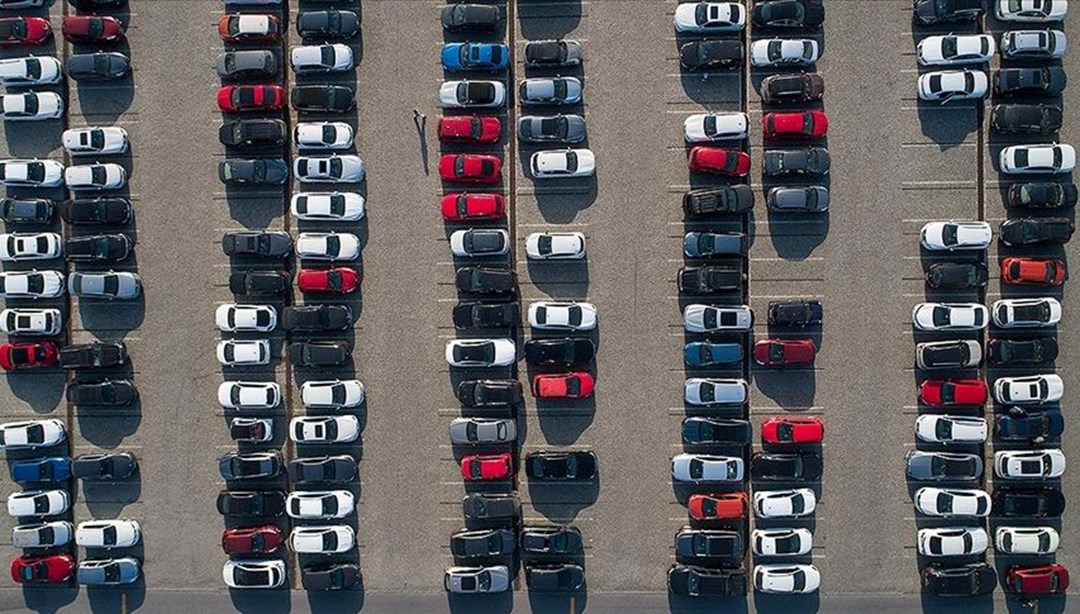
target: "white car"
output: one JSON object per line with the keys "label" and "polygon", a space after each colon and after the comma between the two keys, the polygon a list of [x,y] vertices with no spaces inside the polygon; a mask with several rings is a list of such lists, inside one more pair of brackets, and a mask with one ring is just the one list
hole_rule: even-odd
{"label": "white car", "polygon": [[1047,479],[1058,478],[1062,476],[1066,467],[1066,459],[1064,453],[1059,449],[1043,449],[1039,450],[1008,450],[995,452],[994,459],[995,474],[998,478],[1007,479]]}
{"label": "white car", "polygon": [[357,183],[364,181],[365,171],[361,158],[356,155],[349,154],[347,155],[336,155],[325,157],[315,157],[297,156],[294,161],[294,175],[301,183],[317,183],[334,182]]}
{"label": "white car", "polygon": [[753,570],[754,591],[770,594],[809,594],[817,591],[820,586],[820,573],[814,565],[808,564],[795,564],[782,563],[778,564],[764,564],[756,565]]}
{"label": "white car", "polygon": [[1063,57],[1067,47],[1066,34],[1060,30],[1012,30],[1002,33],[1000,49],[1003,59],[1059,59]]}
{"label": "white car", "polygon": [[72,155],[97,154],[120,154],[129,150],[129,140],[128,133],[123,128],[112,126],[107,127],[93,127],[65,130],[62,134],[62,142],[65,149]]}
{"label": "white car", "polygon": [[124,187],[127,182],[127,172],[121,165],[114,163],[76,165],[67,167],[64,172],[65,183],[69,190],[94,190],[117,189]]}
{"label": "white car", "polygon": [[289,428],[290,437],[295,443],[304,444],[328,444],[353,442],[359,437],[360,429],[358,418],[352,415],[341,415],[337,416],[298,417],[291,420]]}
{"label": "white car", "polygon": [[294,141],[299,149],[328,149],[333,150],[346,149],[352,146],[354,141],[354,130],[350,125],[344,122],[302,122],[297,124],[294,133]]}
{"label": "white car", "polygon": [[674,27],[677,32],[696,33],[713,33],[738,31],[746,27],[747,11],[739,2],[686,2],[678,5],[675,10],[674,17]]}
{"label": "white car", "polygon": [[916,509],[924,515],[940,517],[985,517],[989,515],[991,508],[991,497],[985,491],[977,489],[947,489],[932,487],[923,487],[916,491],[914,499]]}
{"label": "white car", "polygon": [[10,187],[57,187],[63,184],[64,178],[64,166],[60,163],[53,160],[24,160],[13,159],[0,161],[0,184]]}
{"label": "white car", "polygon": [[694,454],[684,454],[675,455],[670,462],[673,480],[685,482],[742,482],[745,472],[744,462],[741,457]]}
{"label": "white car", "polygon": [[488,228],[471,228],[454,231],[449,238],[449,244],[451,252],[457,258],[471,257],[489,257],[505,255],[509,252],[510,239],[507,230]]}
{"label": "white car", "polygon": [[990,245],[992,238],[992,231],[989,223],[980,221],[948,221],[946,222],[929,222],[922,227],[920,235],[920,243],[926,250],[978,250],[985,249]]}
{"label": "white car", "polygon": [[992,317],[995,325],[1002,328],[1025,328],[1054,326],[1060,322],[1062,315],[1062,307],[1059,301],[1050,297],[1020,299],[1003,299],[993,302],[991,309]]}
{"label": "white car", "polygon": [[7,298],[55,298],[63,295],[66,289],[65,281],[63,274],[57,271],[47,270],[43,271],[34,270],[26,271],[0,272],[0,297]]}
{"label": "white car", "polygon": [[261,443],[272,440],[274,436],[273,423],[273,419],[263,418],[234,417],[230,421],[230,433],[233,440],[246,442]]}
{"label": "white car", "polygon": [[1053,527],[1045,526],[1036,526],[1034,527],[998,527],[995,533],[995,547],[1001,554],[1024,555],[1040,555],[1053,554],[1057,549],[1060,543],[1060,535]]}
{"label": "white car", "polygon": [[77,528],[75,537],[76,545],[89,548],[123,548],[135,546],[141,540],[141,529],[139,524],[136,520],[121,519],[119,520],[98,520],[80,523]]}
{"label": "white car", "polygon": [[751,45],[750,52],[750,65],[757,67],[780,66],[806,66],[811,65],[818,61],[820,55],[818,43],[810,39],[791,39],[771,38],[754,41]]}
{"label": "white car", "polygon": [[16,492],[8,496],[7,503],[8,514],[13,517],[52,516],[66,513],[70,506],[70,498],[67,492],[63,490],[36,490],[32,491]]}
{"label": "white car", "polygon": [[741,404],[746,402],[748,395],[748,383],[743,379],[687,378],[684,385],[684,398],[686,403],[693,405]]}
{"label": "white car", "polygon": [[355,221],[361,219],[365,214],[365,200],[363,196],[357,193],[347,192],[308,192],[293,195],[291,199],[291,213],[297,220],[316,221]]}
{"label": "white car", "polygon": [[1076,156],[1075,150],[1071,145],[1063,144],[1039,144],[1035,145],[1017,145],[1006,147],[1000,152],[999,165],[1001,172],[1009,174],[1034,173],[1042,173],[1049,174],[1070,172],[1075,168]]}
{"label": "white car", "polygon": [[11,538],[12,546],[16,548],[49,548],[63,546],[71,542],[74,532],[74,527],[70,522],[62,521],[46,522],[14,526],[11,532]]}
{"label": "white car", "polygon": [[586,302],[567,302],[542,301],[529,304],[528,317],[529,325],[533,328],[544,330],[558,330],[581,331],[591,330],[595,328],[597,323],[597,309],[593,304]]}
{"label": "white car", "polygon": [[928,72],[920,75],[917,82],[918,96],[921,100],[944,103],[954,100],[964,100],[981,99],[986,96],[990,79],[985,72],[976,70],[953,70]]}
{"label": "white car", "polygon": [[768,491],[756,490],[753,495],[753,506],[756,517],[764,519],[779,518],[797,518],[813,514],[816,508],[816,497],[813,491],[807,487],[787,490],[772,490]]}
{"label": "white car", "polygon": [[340,233],[302,232],[297,238],[295,245],[295,252],[300,259],[319,260],[348,261],[356,260],[360,254],[360,242],[358,237],[351,233]]}
{"label": "white car", "polygon": [[506,102],[506,85],[497,81],[485,81],[463,80],[461,81],[448,81],[441,84],[439,96],[441,106],[445,108],[491,108],[502,107]]}
{"label": "white car", "polygon": [[699,304],[690,304],[685,307],[683,313],[684,327],[687,332],[736,332],[749,330],[753,323],[753,314],[751,308],[745,305],[737,306],[722,306]]}
{"label": "white car", "polygon": [[530,159],[530,170],[533,177],[537,179],[554,178],[571,178],[591,176],[595,174],[595,154],[589,149],[580,148],[575,149],[540,151],[533,153]]}
{"label": "white car", "polygon": [[691,143],[695,143],[725,140],[740,140],[746,138],[748,134],[748,116],[744,113],[739,112],[735,113],[721,113],[695,114],[691,115],[684,120],[684,141]]}
{"label": "white car", "polygon": [[221,305],[216,309],[215,320],[218,329],[225,332],[268,332],[275,329],[277,322],[277,313],[275,307],[267,305],[236,304],[230,303]]}
{"label": "white car", "polygon": [[0,261],[10,262],[14,261],[51,259],[60,257],[62,249],[62,239],[58,233],[44,232],[46,233],[6,233],[0,234]]}
{"label": "white car", "polygon": [[299,519],[326,519],[343,518],[355,513],[355,499],[351,492],[344,490],[332,490],[330,491],[298,491],[290,492],[286,499],[286,511],[289,517]]}
{"label": "white car", "polygon": [[912,323],[916,329],[926,331],[973,331],[985,329],[988,324],[988,311],[986,307],[980,304],[972,303],[936,303],[928,302],[916,304],[912,312]]}
{"label": "white car", "polygon": [[915,435],[921,441],[935,443],[981,443],[986,441],[988,433],[987,421],[981,417],[934,414],[922,414],[915,419]]}
{"label": "white car", "polygon": [[269,364],[271,356],[271,348],[268,340],[223,340],[218,343],[216,353],[219,363],[225,366],[240,366],[263,365]]}
{"label": "white car", "polygon": [[813,534],[806,528],[772,528],[770,529],[755,529],[751,534],[752,551],[757,556],[798,556],[810,553],[813,545]]}
{"label": "white car", "polygon": [[332,526],[306,526],[293,528],[290,537],[290,546],[294,553],[301,554],[334,554],[346,552],[356,547],[355,531],[348,525],[334,525]]}
{"label": "white car", "polygon": [[19,86],[28,86],[59,83],[63,75],[60,62],[54,57],[48,56],[30,56],[0,60],[0,84],[6,87]]}
{"label": "white car", "polygon": [[23,92],[0,96],[0,114],[4,121],[26,121],[58,118],[63,115],[64,105],[62,98],[57,94],[50,92]]}
{"label": "white car", "polygon": [[140,277],[135,273],[124,271],[110,271],[95,272],[72,272],[68,278],[68,293],[81,299],[92,300],[136,300],[141,294],[142,282]]}
{"label": "white car", "polygon": [[340,43],[332,44],[310,45],[295,46],[291,52],[291,61],[293,70],[299,74],[337,72],[351,70],[354,66],[354,59],[352,51],[348,46]]}
{"label": "white car", "polygon": [[357,407],[362,404],[365,398],[365,388],[359,380],[351,379],[349,380],[330,380],[308,381],[301,385],[301,399],[306,408],[321,408],[336,409]]}
{"label": "white car", "polygon": [[583,259],[585,255],[585,235],[579,232],[547,232],[545,233],[531,233],[526,238],[526,251],[528,259],[541,260],[570,259]]}
{"label": "white car", "polygon": [[927,528],[919,529],[917,533],[917,548],[920,555],[930,557],[957,556],[967,556],[985,553],[989,545],[988,533],[981,527],[946,527],[944,528]]}
{"label": "white car", "polygon": [[995,52],[996,48],[995,42],[992,36],[984,34],[958,35],[948,35],[928,36],[920,41],[917,46],[917,62],[922,66],[940,65],[980,64],[988,62]]}
{"label": "white car", "polygon": [[220,383],[218,391],[218,401],[222,407],[232,409],[269,409],[275,407],[280,403],[281,397],[280,386],[274,382],[234,381]]}
{"label": "white car", "polygon": [[62,315],[59,309],[52,308],[36,309],[32,308],[22,309],[14,309],[10,308],[0,311],[0,330],[9,335],[40,335],[49,336],[59,334],[63,321]]}
{"label": "white car", "polygon": [[447,342],[445,350],[445,358],[448,364],[455,367],[502,367],[512,365],[516,359],[516,348],[513,340],[502,338],[494,338],[492,339],[457,339]]}
{"label": "white car", "polygon": [[473,445],[507,443],[516,440],[516,422],[512,419],[459,418],[455,418],[449,426],[449,434],[452,445]]}
{"label": "white car", "polygon": [[510,576],[508,567],[501,565],[484,567],[451,567],[446,569],[444,576],[444,588],[448,593],[457,594],[470,594],[495,593],[507,591],[510,587]]}
{"label": "white car", "polygon": [[277,588],[284,584],[286,577],[286,570],[285,561],[278,559],[260,559],[244,560],[234,559],[226,562],[223,567],[223,580],[228,587],[237,589],[250,588],[264,588],[268,589]]}
{"label": "white car", "polygon": [[1056,374],[1043,374],[1030,376],[1012,377],[1002,377],[995,380],[993,388],[995,400],[1001,404],[1038,404],[1057,401],[1062,398],[1064,389],[1062,378]]}
{"label": "white car", "polygon": [[1003,21],[1026,22],[1050,22],[1064,20],[1068,7],[1067,0],[994,0],[994,9],[996,17]]}
{"label": "white car", "polygon": [[65,441],[66,433],[64,423],[58,419],[43,419],[0,424],[0,449],[11,450],[53,446]]}

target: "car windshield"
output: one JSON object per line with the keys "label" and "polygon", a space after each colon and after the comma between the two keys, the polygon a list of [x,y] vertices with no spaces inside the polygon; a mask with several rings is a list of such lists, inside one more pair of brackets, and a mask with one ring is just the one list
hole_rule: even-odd
{"label": "car windshield", "polygon": [[935,435],[938,440],[947,440],[952,438],[952,421],[945,419],[938,419],[935,425]]}
{"label": "car windshield", "polygon": [[709,329],[717,328],[718,323],[718,317],[720,314],[719,310],[710,308],[706,308],[702,315],[704,328]]}
{"label": "car windshield", "polygon": [[102,528],[102,536],[103,544],[107,546],[117,544],[117,531],[115,526],[110,525]]}
{"label": "car windshield", "polygon": [[9,23],[9,34],[14,38],[20,39],[25,37],[27,32],[25,19],[15,19]]}
{"label": "car windshield", "polygon": [[45,169],[44,164],[37,162],[33,163],[26,164],[26,176],[27,180],[37,183],[44,181],[45,175]]}
{"label": "car windshield", "polygon": [[940,388],[940,393],[941,402],[946,403],[952,403],[955,398],[955,385],[950,382],[944,382]]}
{"label": "car windshield", "polygon": [[708,382],[703,382],[699,387],[699,396],[702,402],[710,402],[715,400],[715,388],[713,384]]}
{"label": "car windshield", "polygon": [[552,81],[553,93],[553,98],[562,99],[566,98],[567,94],[567,81],[564,79],[555,79]]}
{"label": "car windshield", "polygon": [[491,574],[487,571],[482,571],[476,576],[477,583],[479,590],[483,591],[487,591],[491,586]]}
{"label": "car windshield", "polygon": [[779,343],[774,343],[769,345],[769,356],[770,362],[782,362],[784,359],[784,346]]}
{"label": "car windshield", "polygon": [[945,492],[939,492],[937,498],[936,503],[936,507],[939,513],[947,514],[953,512],[953,496]]}
{"label": "car windshield", "polygon": [[957,55],[957,39],[953,36],[947,36],[942,40],[941,49],[942,57],[945,59],[950,59]]}
{"label": "car windshield", "polygon": [[947,326],[950,322],[950,310],[945,307],[934,307],[932,310],[932,321],[935,326]]}
{"label": "car windshield", "polygon": [[689,475],[691,479],[699,479],[703,476],[704,472],[704,463],[697,459],[692,459],[689,464]]}
{"label": "car windshield", "polygon": [[711,517],[716,515],[717,511],[717,502],[713,499],[709,497],[705,497],[702,501],[702,515],[706,517]]}
{"label": "car windshield", "polygon": [[777,439],[782,442],[788,442],[793,441],[794,427],[791,423],[784,422],[777,425]]}
{"label": "car windshield", "polygon": [[573,396],[577,396],[580,392],[580,382],[577,377],[566,380],[566,390],[568,395]]}
{"label": "car windshield", "polygon": [[320,61],[323,66],[334,66],[335,62],[335,55],[334,48],[329,45],[325,45],[320,48]]}
{"label": "car windshield", "polygon": [[953,224],[947,224],[942,227],[942,243],[947,246],[957,245],[958,237],[958,227]]}
{"label": "car windshield", "polygon": [[572,173],[577,170],[578,166],[577,154],[573,151],[568,151],[565,153],[566,169],[567,173]]}

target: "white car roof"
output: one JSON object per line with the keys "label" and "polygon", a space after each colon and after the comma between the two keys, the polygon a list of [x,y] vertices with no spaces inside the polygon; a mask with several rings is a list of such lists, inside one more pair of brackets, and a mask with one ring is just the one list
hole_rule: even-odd
{"label": "white car roof", "polygon": [[261,33],[269,31],[270,27],[270,21],[267,15],[249,14],[242,14],[238,20],[238,24],[239,30],[243,33]]}

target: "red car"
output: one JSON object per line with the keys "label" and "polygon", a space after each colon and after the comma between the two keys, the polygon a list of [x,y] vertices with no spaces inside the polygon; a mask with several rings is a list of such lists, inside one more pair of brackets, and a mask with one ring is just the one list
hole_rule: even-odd
{"label": "red car", "polygon": [[445,154],[440,158],[439,169],[440,176],[447,181],[451,181],[475,183],[495,183],[499,181],[501,169],[501,161],[497,156],[481,154]]}
{"label": "red car", "polygon": [[737,177],[749,175],[751,161],[749,156],[744,152],[705,146],[695,146],[690,151],[688,161],[689,169],[693,172],[700,172],[718,174]]}
{"label": "red car", "polygon": [[972,379],[926,380],[920,384],[919,396],[925,405],[938,406],[961,405],[982,405],[986,403],[988,396],[987,387],[983,380],[976,378]]}
{"label": "red car", "polygon": [[8,371],[19,369],[49,366],[57,364],[58,360],[58,347],[54,342],[48,341],[38,342],[8,343],[0,344],[0,367]]}
{"label": "red car", "polygon": [[77,43],[97,43],[118,41],[124,34],[124,28],[121,22],[115,18],[107,16],[85,15],[70,15],[63,18],[62,29],[64,38],[70,42]]}
{"label": "red car", "polygon": [[237,554],[272,553],[282,544],[282,536],[279,527],[272,525],[245,527],[226,529],[222,535],[221,544],[225,553],[230,555]]}
{"label": "red car", "polygon": [[275,111],[282,109],[284,98],[284,91],[281,86],[273,85],[232,85],[221,87],[218,92],[217,97],[219,109],[228,112],[242,112]]}
{"label": "red car", "polygon": [[1004,259],[1001,263],[1001,278],[1004,283],[1011,284],[1024,284],[1048,286],[1058,286],[1063,284],[1066,278],[1067,272],[1065,263],[1060,260],[1054,259],[1010,257]]}
{"label": "red car", "polygon": [[502,195],[491,193],[450,193],[443,197],[441,203],[441,213],[444,220],[454,222],[465,221],[500,220],[505,217],[505,200]]}
{"label": "red car", "polygon": [[1067,569],[1059,564],[1046,565],[1025,567],[1015,566],[1008,568],[1005,586],[1008,591],[1019,594],[1028,595],[1042,595],[1062,593],[1069,587],[1069,575]]}
{"label": "red car", "polygon": [[456,143],[494,143],[501,137],[502,129],[500,120],[494,117],[471,115],[462,115],[460,116],[444,116],[439,119],[438,128],[438,137],[440,141]]}
{"label": "red car", "polygon": [[587,372],[572,372],[571,373],[549,374],[536,375],[533,381],[533,393],[536,398],[547,399],[577,399],[589,397],[593,393],[595,382],[593,377]]}
{"label": "red car", "polygon": [[763,130],[765,138],[820,138],[826,135],[828,127],[827,116],[822,111],[810,111],[779,113],[768,113],[763,116],[762,121]]}
{"label": "red car", "polygon": [[461,467],[463,478],[468,481],[487,480],[498,480],[509,479],[513,473],[512,456],[508,453],[493,455],[470,455],[463,458],[461,462]]}
{"label": "red car", "polygon": [[73,575],[75,567],[72,556],[67,554],[55,554],[40,556],[24,556],[14,559],[11,564],[11,576],[16,583],[27,584],[60,583],[70,580]]}
{"label": "red car", "polygon": [[37,17],[12,17],[0,19],[0,46],[24,46],[44,44],[50,37],[52,32],[50,23],[45,19]]}
{"label": "red car", "polygon": [[361,276],[355,269],[344,267],[337,267],[328,269],[301,269],[297,277],[297,284],[300,291],[305,292],[347,293],[355,291],[360,283]]}
{"label": "red car", "polygon": [[739,519],[747,518],[748,510],[748,499],[745,492],[730,492],[717,494],[694,494],[690,496],[687,504],[689,513],[692,518],[705,521],[712,520]]}
{"label": "red car", "polygon": [[779,366],[809,364],[814,362],[816,349],[811,339],[765,339],[755,343],[753,350],[753,358],[756,363],[765,366]]}
{"label": "red car", "polygon": [[279,38],[280,30],[278,18],[274,15],[264,14],[227,14],[220,18],[218,24],[218,33],[223,40],[229,42],[258,42],[275,41]]}
{"label": "red car", "polygon": [[771,444],[817,444],[822,442],[824,433],[824,426],[820,418],[810,417],[787,416],[774,418],[764,421],[761,425],[761,438],[763,442]]}

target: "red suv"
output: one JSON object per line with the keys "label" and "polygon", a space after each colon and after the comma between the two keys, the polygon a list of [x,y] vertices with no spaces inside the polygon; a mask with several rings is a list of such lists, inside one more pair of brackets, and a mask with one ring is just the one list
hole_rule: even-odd
{"label": "red suv", "polygon": [[1017,284],[1051,286],[1058,286],[1063,284],[1067,275],[1066,264],[1060,260],[1054,259],[1010,257],[1001,261],[1001,278],[1004,283],[1011,284]]}
{"label": "red suv", "polygon": [[490,480],[500,480],[509,479],[513,472],[513,461],[509,452],[495,455],[470,455],[463,458],[461,462],[461,469],[463,477],[467,481]]}
{"label": "red suv", "polygon": [[804,417],[786,416],[774,418],[764,421],[761,425],[761,438],[763,442],[771,444],[817,444],[822,442],[824,431],[823,423],[819,417]]}
{"label": "red suv", "polygon": [[763,116],[762,122],[764,137],[773,139],[784,138],[820,138],[826,135],[828,127],[828,118],[822,111],[811,111],[776,113],[768,113]]}
{"label": "red suv", "polygon": [[765,339],[755,343],[753,350],[753,358],[756,363],[765,366],[783,366],[808,364],[813,363],[816,355],[816,349],[811,339]]}
{"label": "red suv", "polygon": [[464,143],[493,143],[501,137],[502,129],[500,120],[495,117],[472,115],[440,117],[438,125],[438,139],[443,142]]}
{"label": "red suv", "polygon": [[74,572],[75,567],[73,559],[69,554],[54,554],[56,555],[33,556],[24,556],[14,559],[11,564],[11,577],[15,583],[25,584],[61,583],[70,580]]}
{"label": "red suv", "polygon": [[124,31],[122,23],[114,17],[90,15],[70,15],[63,18],[62,31],[65,39],[74,43],[99,43],[116,41],[123,37]]}
{"label": "red suv", "polygon": [[0,367],[8,371],[19,369],[49,366],[57,364],[58,360],[58,347],[54,342],[48,341],[38,342],[8,343],[0,344]]}
{"label": "red suv", "polygon": [[536,375],[533,381],[533,393],[536,398],[549,399],[578,399],[588,397],[592,395],[595,383],[592,375],[586,372],[570,372],[572,373],[549,374]]}
{"label": "red suv", "polygon": [[453,222],[466,221],[501,220],[505,215],[505,200],[502,195],[493,193],[450,193],[443,197],[441,203],[441,213],[444,220]]}
{"label": "red suv", "polygon": [[980,379],[974,378],[972,379],[933,380],[927,380],[921,383],[919,393],[920,398],[926,405],[937,406],[964,405],[982,405],[986,403],[988,396],[987,388],[985,382]]}
{"label": "red suv", "polygon": [[0,19],[0,46],[26,46],[44,44],[50,37],[52,32],[50,24],[46,19],[35,17],[12,17]]}
{"label": "red suv", "polygon": [[708,494],[694,494],[690,496],[687,504],[689,513],[693,519],[706,521],[710,520],[743,519],[748,515],[748,500],[745,492],[730,492],[730,493]]}
{"label": "red suv", "polygon": [[439,167],[439,173],[443,180],[450,181],[476,183],[498,183],[500,176],[502,162],[497,156],[482,154],[445,154],[440,158]]}
{"label": "red suv", "polygon": [[1059,564],[1046,565],[1025,567],[1015,566],[1008,568],[1005,586],[1008,591],[1019,594],[1028,595],[1042,595],[1062,593],[1069,587],[1069,575],[1067,569]]}
{"label": "red suv", "polygon": [[241,554],[270,553],[275,551],[282,544],[282,536],[279,527],[272,525],[243,527],[227,529],[223,532],[221,542],[225,554]]}
{"label": "red suv", "polygon": [[283,107],[284,91],[282,87],[275,85],[237,85],[220,87],[217,96],[219,109],[228,112],[243,112],[276,111]]}
{"label": "red suv", "polygon": [[346,267],[337,267],[328,269],[301,269],[297,277],[297,284],[300,292],[319,292],[344,294],[355,291],[360,283],[360,275],[356,270]]}
{"label": "red suv", "polygon": [[749,174],[751,162],[749,155],[741,151],[731,150],[705,146],[696,146],[690,149],[688,161],[689,169],[693,172],[700,172],[718,174],[736,177],[741,177]]}

